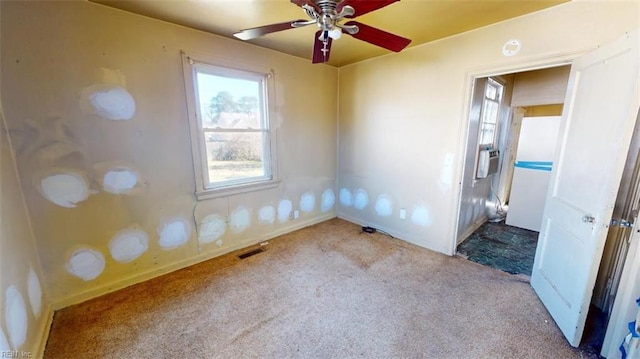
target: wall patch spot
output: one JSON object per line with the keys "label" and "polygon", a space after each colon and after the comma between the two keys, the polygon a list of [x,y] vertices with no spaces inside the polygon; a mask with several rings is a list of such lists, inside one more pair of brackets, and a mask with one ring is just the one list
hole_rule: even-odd
{"label": "wall patch spot", "polygon": [[135,187],[138,181],[138,175],[134,172],[129,169],[125,168],[117,168],[108,171],[103,178],[103,189],[107,192],[117,194],[122,193],[126,193]]}
{"label": "wall patch spot", "polygon": [[335,195],[333,190],[331,189],[327,189],[322,193],[321,200],[321,212],[326,212],[330,210],[334,207],[335,203]]}
{"label": "wall patch spot", "polygon": [[376,201],[375,208],[376,213],[380,216],[385,217],[392,215],[394,207],[393,206],[393,202],[390,196],[389,196],[385,194],[378,196],[378,197]]}
{"label": "wall patch spot", "polygon": [[230,227],[233,232],[238,233],[242,232],[250,226],[251,222],[251,216],[250,212],[246,207],[239,207],[232,213],[230,221]]}
{"label": "wall patch spot", "polygon": [[6,289],[5,298],[5,318],[9,339],[14,348],[17,349],[25,343],[28,324],[28,317],[25,302],[22,295],[13,284]]}
{"label": "wall patch spot", "polygon": [[342,205],[346,207],[351,207],[353,204],[353,197],[352,193],[349,189],[345,188],[342,188],[339,193],[339,200],[341,204]]}
{"label": "wall patch spot", "polygon": [[278,220],[279,222],[283,222],[287,221],[290,217],[293,208],[292,207],[292,202],[288,200],[280,200],[277,211],[278,216]]}
{"label": "wall patch spot", "polygon": [[[93,113],[103,118],[111,120],[129,120],[134,117],[136,110],[136,104],[134,99],[128,91],[120,86],[100,85],[95,85],[86,89],[83,93],[83,102],[89,102]],[[83,107],[89,107],[84,104]]]}
{"label": "wall patch spot", "polygon": [[4,353],[12,351],[8,341],[6,336],[4,332],[0,326],[0,353]]}
{"label": "wall patch spot", "polygon": [[221,216],[217,214],[212,214],[205,217],[202,221],[200,225],[199,233],[198,237],[198,241],[202,243],[210,243],[217,240],[223,236],[226,231],[226,223],[225,219]]}
{"label": "wall patch spot", "polygon": [[162,228],[158,231],[159,235],[158,244],[165,250],[169,250],[177,248],[184,244],[189,240],[191,232],[190,226],[183,218],[176,218],[164,224]]}
{"label": "wall patch spot", "polygon": [[307,192],[303,194],[302,194],[299,205],[301,211],[306,212],[310,212],[314,210],[315,206],[315,196],[313,192]]}
{"label": "wall patch spot", "polygon": [[41,182],[42,192],[45,198],[57,205],[68,208],[72,208],[76,207],[76,204],[87,199],[89,195],[88,185],[84,177],[78,174],[70,173],[64,173],[62,174],[57,174],[46,177]]}
{"label": "wall patch spot", "polygon": [[145,252],[148,250],[148,236],[145,231],[138,229],[128,229],[119,232],[113,237],[109,243],[109,249],[113,259],[121,263],[127,263],[136,259]]}
{"label": "wall patch spot", "polygon": [[453,183],[454,169],[454,154],[446,154],[443,165],[443,168],[440,175],[439,182],[439,186],[442,193],[445,194],[451,191]]}
{"label": "wall patch spot", "polygon": [[259,222],[263,224],[270,224],[274,223],[276,214],[276,211],[274,207],[270,205],[269,205],[261,207],[258,214],[258,216]]}
{"label": "wall patch spot", "polygon": [[368,193],[363,189],[359,188],[356,192],[354,200],[354,208],[361,210],[365,208],[368,205],[369,201]]}
{"label": "wall patch spot", "polygon": [[101,252],[88,248],[83,248],[75,251],[71,256],[66,266],[67,270],[69,273],[86,281],[92,280],[98,277],[103,271],[105,267],[105,259]]}
{"label": "wall patch spot", "polygon": [[427,207],[425,206],[417,206],[413,211],[411,218],[412,222],[417,225],[424,227],[429,227],[433,222],[431,216]]}
{"label": "wall patch spot", "polygon": [[31,308],[35,318],[39,318],[41,312],[42,306],[42,292],[41,283],[37,275],[31,266],[30,266],[27,282],[27,292]]}

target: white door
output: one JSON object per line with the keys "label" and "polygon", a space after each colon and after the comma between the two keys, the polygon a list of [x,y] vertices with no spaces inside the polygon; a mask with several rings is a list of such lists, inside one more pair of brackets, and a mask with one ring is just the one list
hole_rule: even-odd
{"label": "white door", "polygon": [[531,280],[532,286],[572,346],[579,346],[602,253],[640,102],[638,67],[640,63],[638,29],[615,42],[600,48],[576,60],[572,66],[562,119],[557,151],[545,206]]}

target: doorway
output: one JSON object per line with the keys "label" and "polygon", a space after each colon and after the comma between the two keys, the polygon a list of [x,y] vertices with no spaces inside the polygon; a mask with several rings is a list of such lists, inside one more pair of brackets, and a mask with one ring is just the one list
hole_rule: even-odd
{"label": "doorway", "polygon": [[[519,276],[528,281],[531,275],[546,195],[555,153],[556,140],[570,73],[570,65],[555,67],[475,79],[470,116],[466,158],[471,165],[465,165],[465,182],[470,186],[462,192],[467,204],[465,211],[461,207],[458,232],[465,236],[458,241],[458,253],[471,260]],[[482,137],[483,102],[487,85],[492,80],[504,84],[504,97],[499,111],[500,117],[496,123],[494,147],[500,152],[499,170],[487,178],[477,178],[478,150],[483,144]],[[596,356],[602,344],[607,314],[592,305],[580,351]]]}
{"label": "doorway", "polygon": [[[478,207],[478,203],[484,204],[485,209],[491,209],[491,202],[495,201],[502,202],[500,199],[500,194],[505,199],[504,203],[507,208],[510,202],[510,197],[512,193],[512,182],[503,180],[510,177],[512,178],[513,174],[509,174],[509,170],[512,166],[507,166],[506,170],[503,166],[506,164],[508,164],[512,157],[508,155],[509,151],[509,147],[502,147],[505,149],[502,156],[501,161],[501,170],[495,175],[493,179],[489,180],[484,180],[485,183],[489,183],[488,187],[489,191],[484,198],[480,201],[472,201]],[[616,244],[613,251],[608,251],[616,254],[612,256],[610,254],[607,258],[607,252],[605,252],[605,256],[602,262],[602,266],[600,268],[600,272],[598,275],[598,281],[602,280],[599,278],[605,278],[607,282],[606,286],[604,286],[605,290],[605,295],[599,297],[604,297],[605,299],[613,293],[615,293],[615,288],[612,291],[611,287],[615,287],[615,283],[613,285],[612,283],[615,279],[615,272],[621,268],[619,264],[620,258],[624,258],[624,255],[620,255],[620,247],[625,247],[620,245],[615,241],[611,241],[607,240],[606,242],[602,240],[602,244],[607,243],[608,248],[610,246],[610,242]],[[629,183],[625,184],[625,178],[629,178],[629,173],[633,172],[634,166],[630,167],[629,164],[635,165],[637,158],[637,149],[633,150],[637,144],[637,136],[634,135],[632,145],[628,148],[625,144],[625,149],[629,150],[629,152],[626,164],[624,168],[622,179],[620,186],[615,188],[620,188],[616,202],[616,207],[618,207],[621,200],[626,200],[628,197],[628,193],[625,195],[621,193],[625,191],[630,191],[627,189]],[[472,223],[465,223],[463,217],[463,213],[462,208],[464,208],[463,203],[464,197],[463,195],[461,202],[461,208],[459,220],[459,229],[461,229],[460,224],[464,229],[464,226],[471,224],[469,227],[473,229],[473,231],[466,230],[468,231],[459,230],[458,233],[462,237],[458,237],[458,244],[468,237],[476,229],[485,222],[489,219],[496,219],[488,217],[492,214],[490,210],[482,214],[484,218],[481,216]],[[471,151],[468,151],[473,148],[473,132],[470,125],[470,129],[468,132],[468,138],[467,155],[466,157],[467,161],[465,164],[465,170],[471,156],[470,155]],[[583,222],[592,223],[596,223],[596,219],[587,214],[581,217]],[[578,329],[576,333],[573,333],[574,339],[570,340],[574,345],[576,338],[579,340],[582,333],[582,329]],[[477,185],[479,181],[471,181],[472,187],[483,187]],[[590,58],[583,60],[584,63],[582,65],[585,70],[586,69],[585,64],[588,61],[594,61]],[[513,125],[512,119],[516,117],[514,115],[507,124],[507,128],[509,128],[509,125]],[[598,296],[594,295],[592,303],[598,302]],[[612,258],[614,259],[610,262],[614,264],[606,265],[607,263],[606,259],[611,259]],[[603,215],[604,219],[608,223],[610,217]],[[626,132],[631,139],[631,128]],[[588,306],[588,299],[592,297],[590,295],[584,299],[587,303]],[[607,62],[599,62],[598,65],[602,64],[607,65]],[[633,112],[633,118],[636,119],[636,112]],[[587,332],[584,334],[588,335],[589,326],[587,324]],[[587,102],[582,102],[583,109]],[[613,235],[611,232],[616,232],[614,231],[609,231],[609,236]],[[611,267],[617,267],[617,270],[612,270]],[[588,142],[582,142],[585,143],[595,143],[592,141]],[[579,226],[575,228],[584,228],[584,224],[582,227]],[[538,293],[538,287],[537,289],[535,285],[534,288]],[[598,262],[592,262],[595,264],[600,263],[599,259]],[[601,133],[596,131],[595,134],[597,135]],[[622,166],[619,166],[620,170],[623,170]],[[498,188],[498,190],[494,190],[494,186]],[[602,126],[602,122],[599,125],[598,128]],[[597,122],[592,122],[592,124],[597,124]],[[500,133],[505,133],[505,131],[500,131]],[[627,121],[627,127],[630,121]],[[610,275],[613,271],[613,277]],[[541,285],[539,281],[537,286]],[[463,187],[463,193],[464,195],[464,185]],[[592,135],[595,132],[591,131]],[[575,163],[582,163],[580,162],[572,162]],[[575,181],[569,183],[576,183]],[[623,221],[627,219],[622,218]],[[566,336],[570,334],[565,333]],[[509,113],[512,114],[516,111]],[[474,107],[472,104],[472,110]],[[590,108],[587,105],[586,108]],[[621,112],[620,115],[624,115]],[[571,123],[569,120],[567,123]],[[637,129],[633,132],[637,132]],[[508,139],[510,137],[504,137]],[[475,164],[472,161],[471,164]],[[584,176],[579,178],[585,178]],[[613,206],[609,207],[613,209]],[[614,216],[615,219],[618,216]],[[605,228],[609,228],[607,225]],[[597,267],[593,268],[597,270]],[[540,272],[542,274],[542,268]],[[543,297],[543,303],[545,300]],[[565,183],[565,188],[567,188],[566,185]],[[546,272],[549,273],[554,273],[552,272]],[[537,279],[540,280],[539,276]],[[614,69],[616,67],[611,67]],[[582,128],[587,128],[586,126]],[[572,133],[571,131],[567,133]],[[575,134],[571,136],[576,136]],[[607,232],[605,230],[605,235]],[[502,203],[499,204],[502,206]],[[472,122],[470,119],[470,123]],[[583,70],[581,71],[587,71]],[[472,113],[473,116],[473,110]],[[571,116],[571,114],[568,115]],[[621,119],[624,120],[624,118]],[[571,193],[571,191],[568,192]],[[615,199],[615,197],[612,198]],[[595,272],[594,275],[595,278]],[[599,286],[602,287],[602,285]],[[598,288],[595,289],[598,290]]]}

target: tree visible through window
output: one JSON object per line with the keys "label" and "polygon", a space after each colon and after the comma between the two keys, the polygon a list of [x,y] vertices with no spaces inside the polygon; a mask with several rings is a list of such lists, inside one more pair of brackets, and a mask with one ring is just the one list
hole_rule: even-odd
{"label": "tree visible through window", "polygon": [[186,75],[191,75],[187,80],[187,85],[193,88],[193,101],[196,123],[191,126],[197,133],[197,152],[194,148],[194,156],[199,155],[194,162],[202,178],[200,192],[272,180],[271,157],[271,137],[267,107],[267,83],[268,76],[264,74],[225,68],[189,60]]}

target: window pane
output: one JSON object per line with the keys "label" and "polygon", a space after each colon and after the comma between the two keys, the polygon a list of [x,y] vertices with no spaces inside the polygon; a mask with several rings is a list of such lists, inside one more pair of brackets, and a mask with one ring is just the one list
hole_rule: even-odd
{"label": "window pane", "polygon": [[197,87],[202,124],[202,128],[253,129],[264,129],[262,111],[261,81],[233,78],[197,72]]}
{"label": "window pane", "polygon": [[483,109],[482,122],[484,123],[488,123],[495,124],[497,123],[498,115],[498,110],[499,106],[497,102],[492,101],[488,100],[485,100],[484,108]]}
{"label": "window pane", "polygon": [[206,151],[209,181],[211,183],[233,180],[250,177],[266,177],[264,166],[263,139],[264,132],[239,133],[219,132],[209,132],[205,134],[206,144]]}
{"label": "window pane", "polygon": [[493,144],[494,140],[495,129],[495,125],[493,124],[483,123],[480,130],[480,139],[479,143],[480,145]]}
{"label": "window pane", "polygon": [[487,83],[486,90],[485,89],[486,93],[485,94],[488,99],[495,100],[497,99],[497,95],[498,91],[497,88],[490,83]]}

